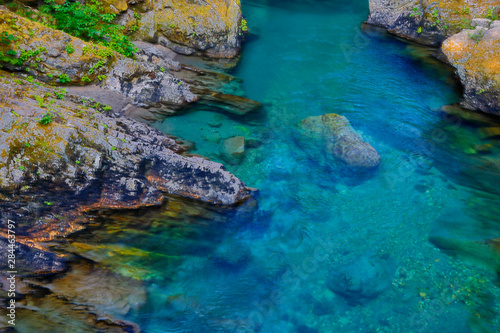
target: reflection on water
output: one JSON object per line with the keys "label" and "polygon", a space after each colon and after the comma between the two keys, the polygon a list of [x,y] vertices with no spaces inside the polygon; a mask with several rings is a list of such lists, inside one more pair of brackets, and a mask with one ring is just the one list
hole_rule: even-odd
{"label": "reflection on water", "polygon": [[[499,142],[496,122],[467,124],[438,111],[444,105],[459,101],[459,91],[450,69],[429,58],[429,50],[396,40],[374,30],[360,30],[359,25],[367,16],[367,1],[244,1],[244,12],[253,35],[246,44],[240,64],[232,74],[243,79],[247,96],[266,105],[260,113],[237,119],[204,107],[157,124],[158,129],[194,142],[194,152],[225,163],[228,169],[253,187],[261,189],[254,199],[230,211],[200,206],[173,198],[161,209],[98,215],[95,227],[73,237],[65,249],[96,262],[145,288],[146,299],[136,296],[137,302],[115,316],[138,323],[147,332],[494,332],[499,329],[499,236]],[[356,131],[378,151],[382,163],[374,174],[350,173],[334,162],[318,163],[316,156],[324,155],[324,147],[315,144],[301,150],[296,126],[303,118],[334,112],[347,117]],[[237,136],[245,137],[244,154],[233,160],[224,149],[224,140]]]}

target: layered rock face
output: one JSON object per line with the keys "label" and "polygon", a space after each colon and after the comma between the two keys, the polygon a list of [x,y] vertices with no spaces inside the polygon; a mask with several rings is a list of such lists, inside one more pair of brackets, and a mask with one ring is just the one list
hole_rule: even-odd
{"label": "layered rock face", "polygon": [[376,168],[380,163],[380,157],[376,150],[368,143],[362,140],[360,136],[356,133],[346,118],[333,113],[320,116],[314,116],[304,119],[299,125],[300,133],[306,138],[320,143],[325,146],[326,151],[330,156],[339,160],[351,167],[367,169]]}
{"label": "layered rock face", "polygon": [[218,164],[198,157],[184,157],[173,151],[182,149],[175,141],[146,125],[124,117],[117,118],[99,113],[99,104],[91,103],[87,106],[68,101],[62,90],[41,86],[22,80],[10,79],[4,71],[0,81],[1,93],[1,145],[0,176],[1,192],[7,196],[5,204],[18,202],[24,191],[29,193],[31,188],[37,189],[38,202],[42,206],[44,201],[55,203],[63,193],[66,197],[65,205],[72,201],[98,207],[114,207],[131,208],[160,203],[164,192],[218,204],[231,205],[245,198],[246,192],[244,184]]}
{"label": "layered rock face", "polygon": [[426,45],[441,46],[442,50],[447,57],[450,64],[457,68],[457,72],[465,88],[463,107],[495,114],[500,113],[500,88],[498,79],[500,64],[495,57],[498,52],[498,23],[500,4],[493,0],[481,1],[477,0],[471,1],[458,0],[454,1],[438,2],[426,1],[370,0],[370,15],[366,23],[381,26],[400,36]]}

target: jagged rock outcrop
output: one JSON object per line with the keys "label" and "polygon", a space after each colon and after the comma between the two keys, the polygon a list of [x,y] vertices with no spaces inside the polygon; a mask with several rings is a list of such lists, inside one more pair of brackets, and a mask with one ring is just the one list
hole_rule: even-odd
{"label": "jagged rock outcrop", "polygon": [[377,167],[380,163],[380,157],[376,150],[368,143],[364,141],[354,130],[347,119],[343,116],[331,113],[320,116],[315,116],[309,117],[301,121],[299,125],[300,132],[307,140],[312,140],[313,144],[320,144],[325,150],[328,155],[341,161],[350,167],[371,169]]}
{"label": "jagged rock outcrop", "polygon": [[[197,157],[184,157],[173,151],[181,149],[175,141],[146,125],[124,117],[117,118],[105,115],[94,102],[87,106],[75,104],[67,99],[62,90],[42,86],[9,76],[4,71],[0,81],[1,100],[0,147],[0,189],[3,213],[10,211],[12,216],[40,215],[61,204],[68,210],[82,205],[97,208],[133,208],[161,203],[164,192],[217,204],[230,205],[242,200],[247,196],[244,184],[233,175],[224,170],[222,165]],[[32,208],[26,210],[26,200]]]}
{"label": "jagged rock outcrop", "polygon": [[[0,6],[0,33],[7,33],[13,41],[0,43],[0,50],[4,55],[0,61],[8,69],[24,71],[39,79],[52,84],[65,84],[84,85],[95,83],[106,89],[116,91],[131,99],[135,105],[159,109],[167,107],[178,107],[197,100],[197,96],[191,92],[187,84],[166,71],[162,66],[165,62],[158,65],[144,61],[136,61],[125,57],[104,47],[83,41],[58,30],[52,29],[15,14]],[[8,52],[14,51],[15,55],[8,56]],[[12,29],[13,22],[18,28]]]}
{"label": "jagged rock outcrop", "polygon": [[447,57],[449,62],[456,68],[461,81],[464,86],[464,99],[462,106],[471,109],[478,109],[485,112],[496,114],[500,114],[500,60],[498,56],[500,41],[500,21],[492,21],[484,19],[478,21],[475,29],[465,29],[459,33],[452,36],[445,40],[442,46],[442,50]]}
{"label": "jagged rock outcrop", "polygon": [[390,32],[426,45],[430,45],[439,46],[445,38],[454,34],[471,25],[471,21],[475,18],[489,16],[494,17],[497,13],[498,1],[491,0],[481,1],[477,0],[471,1],[460,0],[439,2],[424,0],[369,0],[370,14],[367,20],[367,23],[387,28]]}

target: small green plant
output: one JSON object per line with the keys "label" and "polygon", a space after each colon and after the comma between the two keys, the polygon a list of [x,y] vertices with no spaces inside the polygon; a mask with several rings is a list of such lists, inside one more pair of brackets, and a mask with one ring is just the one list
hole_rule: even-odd
{"label": "small green plant", "polygon": [[54,117],[50,112],[46,112],[38,122],[39,124],[43,125],[47,125],[51,123],[54,119]]}
{"label": "small green plant", "polygon": [[499,18],[498,10],[498,6],[496,6],[492,8],[488,8],[486,18],[492,20],[498,20]]}
{"label": "small green plant", "polygon": [[20,166],[19,168],[22,172],[23,170],[24,172],[25,168],[24,166]]}
{"label": "small green plant", "polygon": [[244,32],[248,31],[247,21],[246,19],[242,19],[240,25],[241,30]]}
{"label": "small green plant", "polygon": [[468,33],[468,37],[476,41],[476,43],[479,43],[482,39],[484,35],[485,30],[481,30],[479,33],[469,34]]}
{"label": "small green plant", "polygon": [[112,146],[111,150],[116,150],[118,149],[114,146]]}
{"label": "small green plant", "polygon": [[14,42],[18,40],[18,39],[19,38],[14,35],[7,33],[9,32],[4,31],[4,32],[0,34],[0,42],[6,45],[8,45],[12,42]]}
{"label": "small green plant", "polygon": [[418,7],[414,7],[412,10],[412,14],[411,12],[410,17],[417,16],[422,16],[422,11],[421,13]]}
{"label": "small green plant", "polygon": [[112,110],[112,107],[108,105],[107,105],[103,107],[103,110],[108,111]]}
{"label": "small green plant", "polygon": [[44,98],[38,95],[33,95],[33,96],[38,103],[38,104],[40,108],[44,108],[45,107],[45,103]]}
{"label": "small green plant", "polygon": [[76,164],[80,164],[81,162],[78,160],[75,161]]}
{"label": "small green plant", "polygon": [[421,28],[423,27],[419,27],[417,30],[417,33],[420,34],[421,34],[423,29]]}
{"label": "small green plant", "polygon": [[65,48],[67,53],[70,54],[75,52],[75,50],[73,46],[71,45],[73,44],[68,43]]}
{"label": "small green plant", "polygon": [[170,24],[171,29],[172,28],[175,28],[177,26],[174,24]]}
{"label": "small green plant", "polygon": [[64,97],[66,93],[66,89],[64,88],[59,89],[58,91],[54,91],[54,95],[59,99],[62,100]]}
{"label": "small green plant", "polygon": [[86,75],[82,77],[81,81],[84,82],[91,82],[91,79]]}
{"label": "small green plant", "polygon": [[59,76],[59,82],[65,84],[63,83],[67,83],[71,81],[68,75],[64,73],[60,75]]}
{"label": "small green plant", "polygon": [[165,69],[162,67],[160,67],[160,71],[163,72],[165,72]]}
{"label": "small green plant", "polygon": [[53,204],[53,203],[49,201],[44,201],[44,204],[48,206],[54,205]]}
{"label": "small green plant", "polygon": [[107,77],[106,75],[98,75],[97,77],[99,81],[105,80]]}
{"label": "small green plant", "polygon": [[481,94],[485,92],[485,89],[484,88],[476,92],[477,95]]}

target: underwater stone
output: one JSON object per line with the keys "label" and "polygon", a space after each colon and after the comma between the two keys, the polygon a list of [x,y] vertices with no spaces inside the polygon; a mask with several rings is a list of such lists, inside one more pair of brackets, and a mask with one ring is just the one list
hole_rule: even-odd
{"label": "underwater stone", "polygon": [[380,163],[380,157],[377,151],[368,143],[362,140],[360,136],[354,131],[346,117],[332,113],[323,115],[309,117],[301,121],[299,128],[301,134],[307,138],[320,143],[325,146],[327,153],[352,167],[371,168],[377,167]]}
{"label": "underwater stone", "polygon": [[245,148],[245,138],[241,136],[230,138],[224,141],[223,146],[222,154],[225,160],[229,163],[234,164],[238,164],[244,156]]}
{"label": "underwater stone", "polygon": [[369,257],[365,256],[337,268],[329,276],[326,283],[327,287],[336,294],[343,297],[350,304],[362,304],[370,300],[375,298],[391,286],[392,279],[395,272],[395,267],[391,260],[387,260],[376,257]]}

